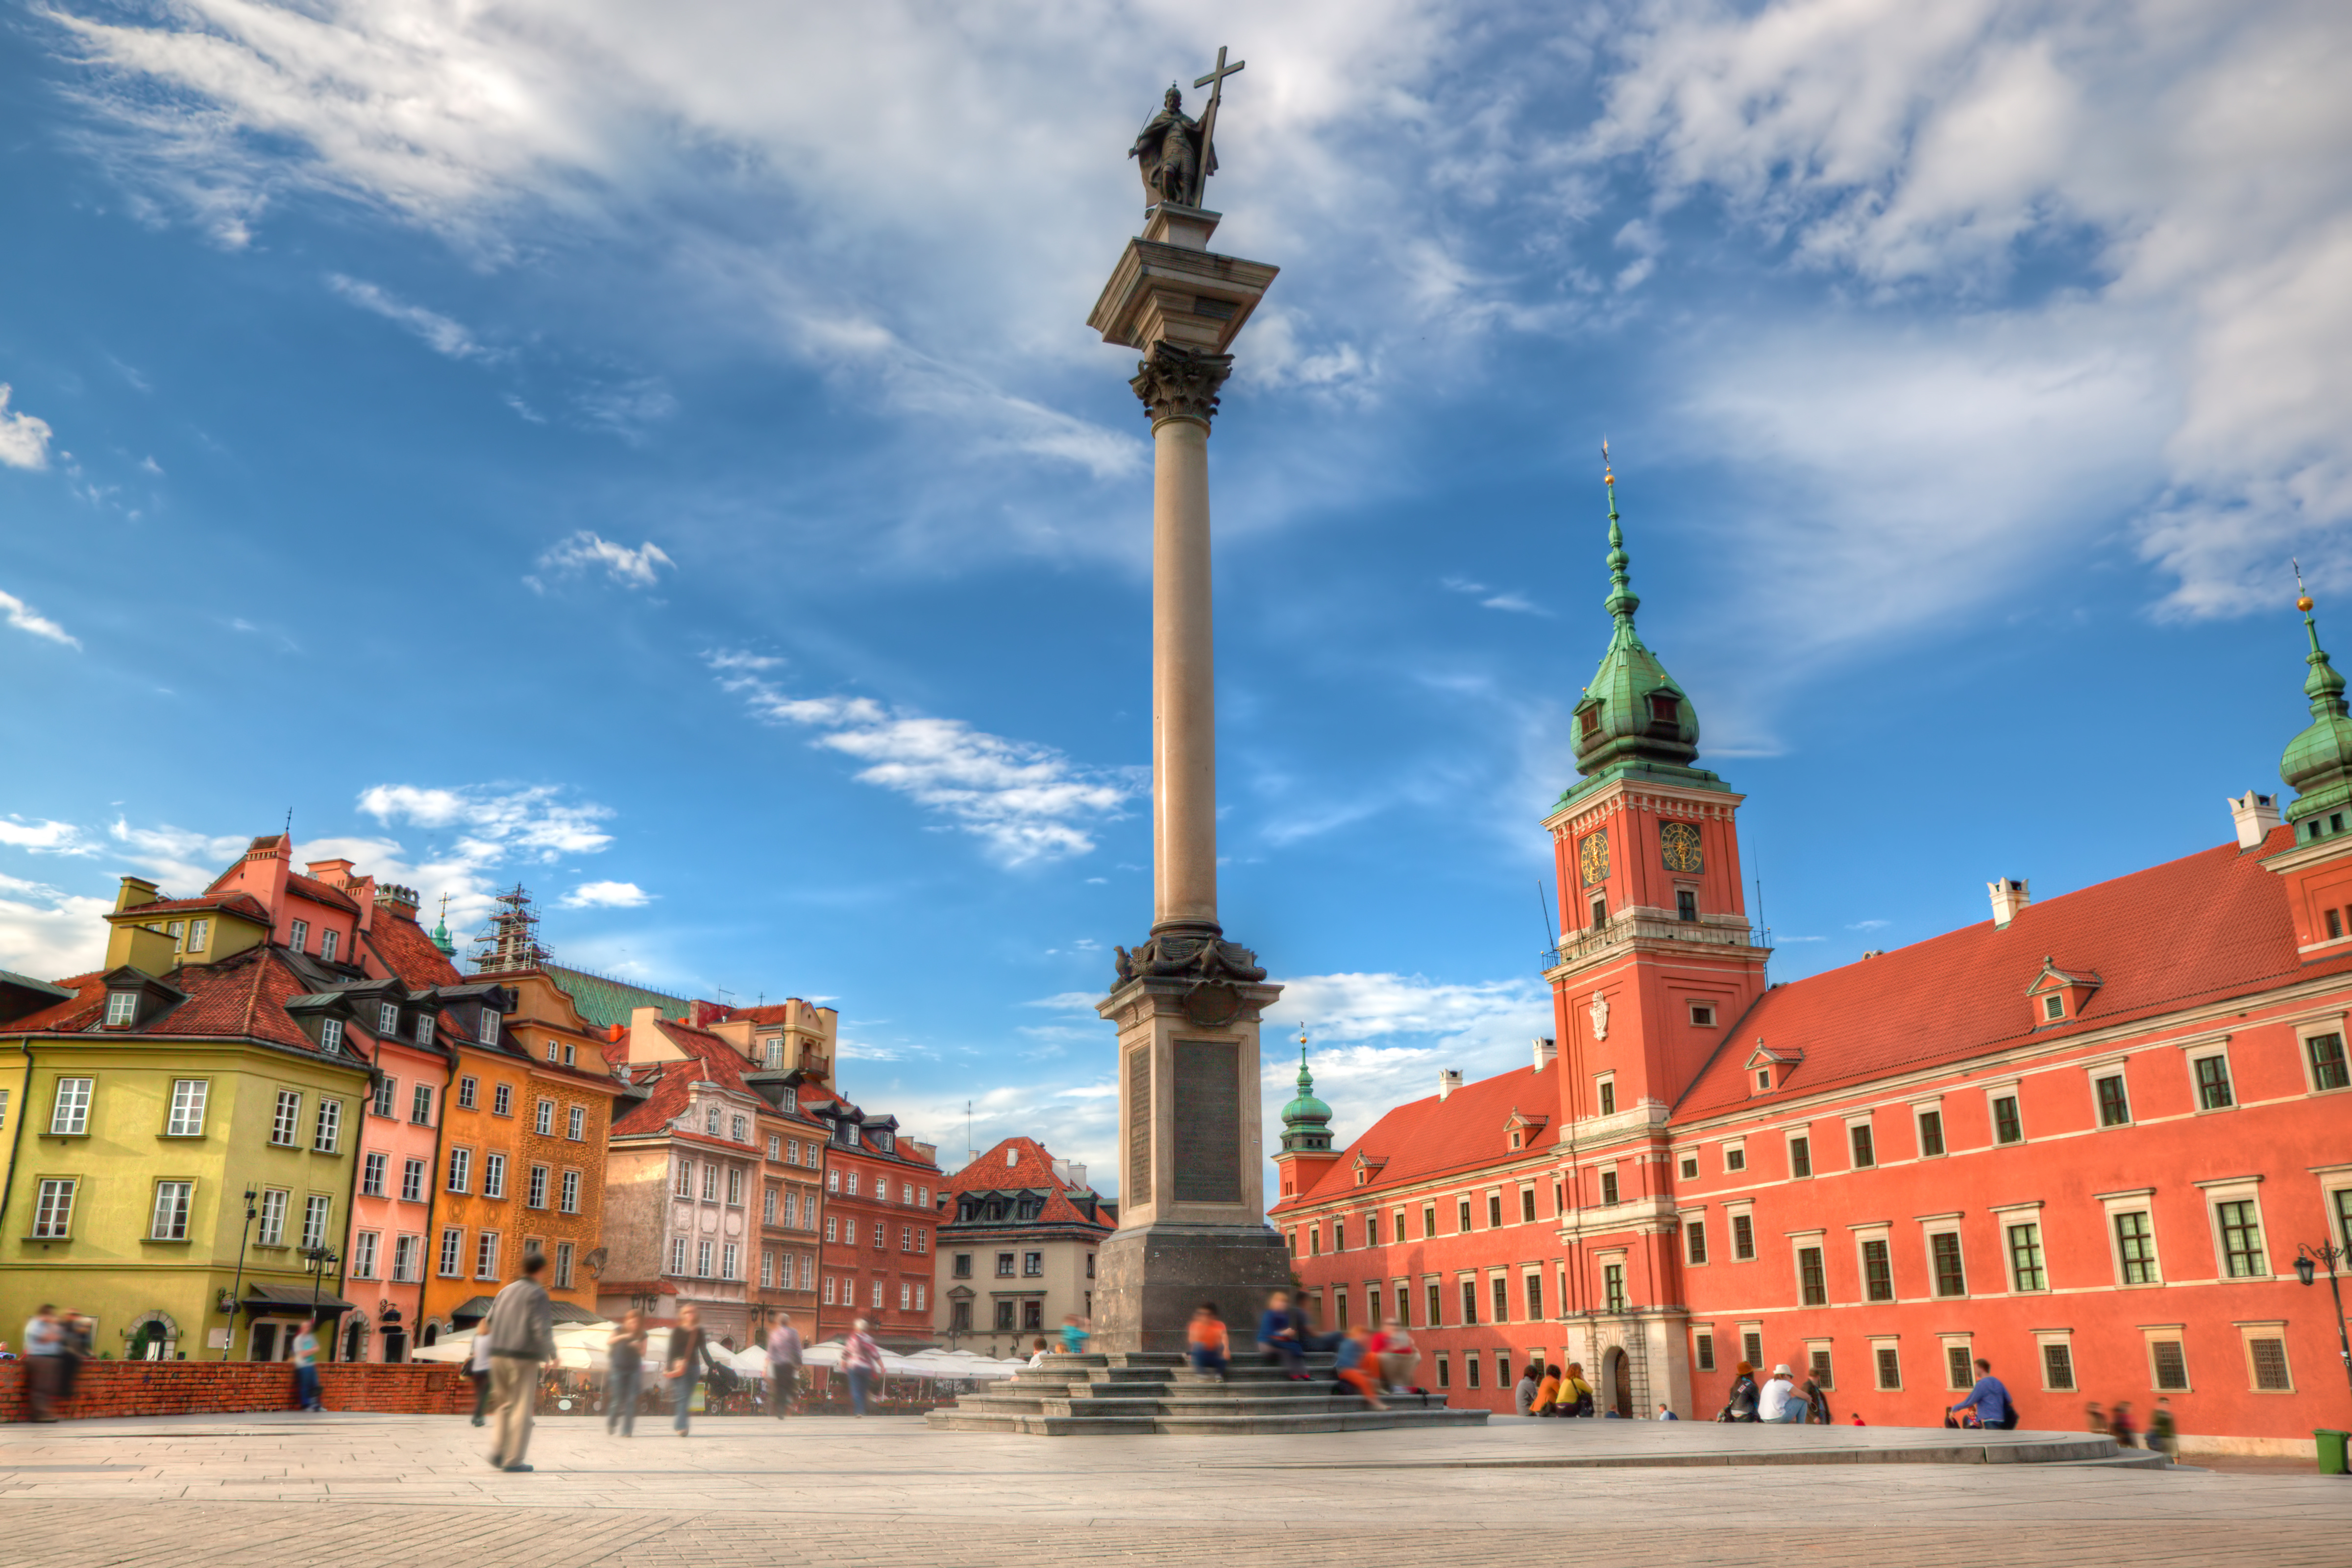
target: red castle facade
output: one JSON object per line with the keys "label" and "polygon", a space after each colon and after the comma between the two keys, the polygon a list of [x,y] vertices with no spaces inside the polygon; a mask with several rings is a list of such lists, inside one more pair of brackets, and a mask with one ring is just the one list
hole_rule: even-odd
{"label": "red castle facade", "polygon": [[1304,1092],[1286,1121],[1277,1223],[1327,1325],[1403,1311],[1431,1364],[1423,1375],[1459,1401],[1508,1410],[1514,1369],[1531,1359],[1582,1362],[1605,1409],[1706,1418],[1722,1406],[1738,1361],[1814,1373],[1841,1420],[1934,1426],[1989,1358],[2033,1427],[2073,1428],[2091,1403],[2168,1401],[2187,1445],[2308,1452],[2312,1429],[2352,1417],[2340,1319],[2326,1275],[2307,1289],[2294,1270],[2299,1247],[2352,1246],[2352,728],[2339,676],[2312,631],[2307,691],[2313,719],[2281,763],[2295,800],[2283,821],[2270,796],[2232,800],[2233,841],[2037,904],[2021,881],[1991,883],[1992,920],[1777,987],[1740,897],[1737,793],[1696,763],[1697,726],[1689,700],[1640,641],[1612,492],[1612,644],[1576,712],[1579,781],[1549,815],[1562,907],[1575,920],[1549,967],[1557,1030],[1528,1066],[1391,1110],[1349,1148],[1330,1149],[1327,1110]]}

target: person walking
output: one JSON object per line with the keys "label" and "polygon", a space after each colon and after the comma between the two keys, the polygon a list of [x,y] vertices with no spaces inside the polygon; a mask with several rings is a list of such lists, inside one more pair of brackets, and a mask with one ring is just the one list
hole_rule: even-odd
{"label": "person walking", "polygon": [[1678,1416],[1667,1404],[1661,1402],[1657,1407],[1657,1411],[1654,1418],[1661,1421],[1672,1421],[1680,1420]]}
{"label": "person walking", "polygon": [[2163,1454],[2169,1462],[2178,1463],[2179,1448],[2179,1437],[2176,1418],[2169,1406],[2168,1396],[2159,1396],[2151,1413],[2147,1429],[2147,1447]]}
{"label": "person walking", "polygon": [[94,1321],[70,1307],[57,1313],[61,1331],[60,1381],[58,1396],[61,1400],[73,1398],[81,1367],[93,1354]]}
{"label": "person walking", "polygon": [[767,1347],[770,1365],[770,1412],[779,1419],[783,1419],[796,1393],[803,1361],[803,1343],[788,1313],[782,1314],[770,1334]]}
{"label": "person walking", "polygon": [[66,1335],[54,1306],[44,1302],[26,1323],[23,1337],[33,1422],[52,1422],[58,1419],[54,1410],[65,1386]]}
{"label": "person walking", "polygon": [[699,1326],[698,1308],[690,1302],[681,1307],[677,1323],[669,1333],[665,1353],[663,1375],[672,1402],[674,1429],[682,1437],[689,1435],[691,1397],[703,1371],[702,1363],[708,1353],[707,1342]]}
{"label": "person walking", "polygon": [[314,1316],[306,1320],[299,1328],[294,1342],[294,1366],[298,1403],[302,1411],[323,1412],[318,1367],[319,1342],[317,1334],[318,1319]]}
{"label": "person walking", "polygon": [[2131,1407],[2128,1401],[2117,1401],[2112,1406],[2108,1428],[2109,1434],[2119,1448],[2129,1448],[2139,1446],[2137,1431],[2130,1414]]}
{"label": "person walking", "polygon": [[1386,1410],[1388,1406],[1379,1396],[1379,1385],[1366,1364],[1369,1360],[1371,1334],[1366,1326],[1359,1324],[1349,1330],[1335,1352],[1335,1374],[1340,1381],[1357,1391],[1373,1411]]}
{"label": "person walking", "polygon": [[1229,1337],[1227,1329],[1214,1303],[1204,1303],[1196,1309],[1188,1325],[1188,1351],[1191,1364],[1194,1370],[1213,1375],[1220,1382],[1225,1382],[1229,1360]]}
{"label": "person walking", "polygon": [[644,1358],[648,1338],[640,1310],[630,1309],[608,1339],[606,1393],[606,1427],[608,1435],[634,1436],[634,1422],[641,1398],[644,1373]]}
{"label": "person walking", "polygon": [[1758,1404],[1758,1417],[1760,1422],[1769,1424],[1796,1424],[1803,1421],[1809,1407],[1798,1396],[1791,1371],[1786,1364],[1779,1364],[1760,1390]]}
{"label": "person walking", "polygon": [[1525,1366],[1513,1392],[1515,1414],[1522,1418],[1534,1415],[1534,1406],[1541,1386],[1540,1379],[1541,1366],[1532,1362]]}
{"label": "person walking", "polygon": [[474,1385],[477,1400],[470,1425],[478,1427],[484,1427],[490,1404],[491,1381],[490,1342],[487,1319],[476,1328],[466,1375]]}
{"label": "person walking", "polygon": [[1084,1354],[1090,1336],[1090,1331],[1085,1318],[1076,1312],[1066,1314],[1059,1332],[1062,1342],[1062,1354],[1076,1355]]}
{"label": "person walking", "polygon": [[528,1472],[533,1468],[525,1460],[534,1419],[541,1365],[557,1358],[552,1328],[552,1303],[540,1278],[546,1266],[545,1255],[531,1251],[523,1258],[521,1277],[505,1286],[495,1298],[482,1330],[490,1341],[492,1413],[490,1462],[505,1472]]}
{"label": "person walking", "polygon": [[1964,1411],[1972,1411],[1980,1429],[2011,1429],[2017,1425],[2018,1412],[2003,1384],[1992,1375],[1990,1360],[1979,1358],[1974,1364],[1979,1376],[1967,1397],[1948,1408],[1948,1414],[1956,1416]]}
{"label": "person walking", "polygon": [[1258,1327],[1257,1340],[1265,1359],[1269,1362],[1278,1360],[1286,1366],[1290,1381],[1307,1381],[1305,1358],[1306,1334],[1299,1315],[1292,1312],[1290,1293],[1278,1290],[1270,1293]]}
{"label": "person walking", "polygon": [[[870,1334],[868,1320],[857,1319],[845,1344],[842,1360],[848,1377],[854,1415],[860,1419],[865,1416],[869,1391],[879,1385],[885,1371],[879,1346]],[[1045,1342],[1040,1338],[1038,1343],[1042,1348]]]}

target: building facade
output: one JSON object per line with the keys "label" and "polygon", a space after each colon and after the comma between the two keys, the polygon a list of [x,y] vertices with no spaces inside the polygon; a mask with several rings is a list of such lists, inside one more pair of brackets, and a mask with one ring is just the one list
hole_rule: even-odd
{"label": "building facade", "polygon": [[1641,641],[1612,487],[1610,647],[1575,713],[1579,778],[1548,818],[1569,930],[1547,961],[1557,1031],[1527,1067],[1394,1109],[1346,1150],[1286,1150],[1278,1221],[1326,1314],[1403,1307],[1450,1394],[1507,1409],[1507,1368],[1534,1355],[1582,1360],[1606,1406],[1705,1417],[1721,1406],[1738,1362],[1790,1364],[1872,1424],[1933,1425],[1986,1357],[2036,1427],[2074,1427],[2089,1404],[2168,1402],[2189,1446],[2308,1452],[2310,1429],[2341,1416],[2340,1328],[2327,1290],[2298,1281],[2298,1248],[2352,1244],[2352,1162],[2343,1134],[2352,956],[2352,721],[2305,601],[2308,722],[2279,765],[2294,805],[2252,792],[2232,802],[2230,840],[2188,857],[2041,902],[2021,878],[1990,883],[1990,920],[1791,983],[1767,983],[1767,936],[1750,928],[1738,878],[1738,793],[1696,765],[1697,721],[1688,698]]}
{"label": "building facade", "polygon": [[935,1191],[941,1178],[933,1146],[900,1135],[895,1116],[870,1114],[839,1096],[803,1099],[802,1108],[826,1128],[823,1230],[819,1260],[819,1338],[835,1338],[864,1319],[884,1348],[907,1354],[930,1345],[934,1277]]}
{"label": "building facade", "polygon": [[1035,1139],[1007,1138],[945,1180],[940,1191],[937,1249],[942,1260],[932,1328],[940,1344],[997,1358],[1026,1354],[1035,1337],[1053,1334],[1068,1313],[1092,1320],[1096,1250],[1116,1228],[1116,1212],[1087,1186],[1086,1166],[1055,1157]]}

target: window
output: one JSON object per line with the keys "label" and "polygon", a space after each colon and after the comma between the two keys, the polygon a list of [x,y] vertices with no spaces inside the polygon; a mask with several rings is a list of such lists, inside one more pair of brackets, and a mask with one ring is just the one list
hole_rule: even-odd
{"label": "window", "polygon": [[[1036,1251],[1031,1251],[1024,1253],[1023,1263],[1023,1273],[1024,1277],[1041,1277],[1043,1273],[1043,1253]],[[879,1229],[877,1226],[877,1239],[879,1235]]]}
{"label": "window", "polygon": [[1919,1155],[1923,1159],[1944,1155],[1946,1149],[1940,1111],[1932,1109],[1919,1112],[1916,1117],[1916,1125]]}
{"label": "window", "polygon": [[[1493,1311],[1492,1321],[1498,1323],[1509,1322],[1507,1283],[1506,1277],[1498,1275],[1490,1279],[1490,1291]],[[1339,1298],[1344,1301],[1344,1294]]]}
{"label": "window", "polygon": [[761,1251],[761,1288],[764,1290],[774,1288],[776,1256],[773,1250]]}
{"label": "window", "polygon": [[69,1234],[77,1183],[75,1178],[44,1178],[39,1183],[32,1235],[35,1239],[67,1238]]}
{"label": "window", "polygon": [[2119,1072],[2101,1076],[2094,1080],[2095,1095],[2099,1126],[2110,1127],[2126,1124],[2130,1119],[2125,1077]]}
{"label": "window", "polygon": [[999,1252],[995,1258],[995,1275],[1000,1278],[1012,1278],[1014,1274],[1014,1254],[1008,1252]]}
{"label": "window", "polygon": [[208,1081],[182,1079],[173,1082],[166,1134],[177,1137],[202,1136],[208,1090]]}
{"label": "window", "polygon": [[2305,1041],[2314,1090],[2320,1092],[2352,1086],[2352,1066],[2348,1066],[2343,1040],[2339,1034],[2328,1033],[2311,1037]]}
{"label": "window", "polygon": [[379,1151],[365,1154],[362,1163],[361,1188],[362,1196],[380,1197],[385,1196],[385,1183],[387,1156]]}
{"label": "window", "polygon": [[1800,1281],[1801,1304],[1808,1306],[1826,1306],[1828,1300],[1822,1249],[1817,1246],[1800,1248],[1797,1254]]}
{"label": "window", "polygon": [[534,1119],[534,1132],[541,1135],[552,1135],[555,1104],[553,1101],[542,1098],[536,1102]]}
{"label": "window", "polygon": [[697,1277],[709,1278],[712,1273],[714,1256],[714,1245],[710,1239],[702,1239],[698,1241],[696,1249]]}
{"label": "window", "polygon": [[1877,1387],[1884,1391],[1898,1391],[1902,1386],[1898,1347],[1891,1345],[1874,1346],[1874,1355]]}
{"label": "window", "polygon": [[166,1180],[156,1183],[149,1239],[153,1240],[178,1241],[186,1239],[194,1182]]}
{"label": "window", "polygon": [[1695,1218],[1685,1222],[1685,1262],[1694,1265],[1704,1265],[1707,1260],[1706,1234],[1704,1218]]}
{"label": "window", "polygon": [[420,1012],[415,1024],[415,1037],[420,1044],[429,1045],[433,1043],[436,1031],[436,1020],[433,1015]]}
{"label": "window", "polygon": [[1475,1281],[1465,1280],[1460,1281],[1460,1291],[1462,1305],[1462,1322],[1465,1325],[1475,1325],[1479,1322],[1476,1289]]}
{"label": "window", "polygon": [[2293,1392],[2284,1338],[2265,1333],[2250,1335],[2245,1339],[2252,1390],[2264,1392]]}
{"label": "window", "polygon": [[485,1008],[480,1016],[480,1039],[485,1045],[494,1046],[499,1042],[502,1017],[497,1012]]}
{"label": "window", "polygon": [[730,1167],[726,1173],[726,1202],[730,1206],[740,1207],[742,1202],[743,1182],[743,1171],[739,1167]]}
{"label": "window", "polygon": [[1994,1097],[1990,1103],[1995,1141],[2000,1145],[2012,1145],[2023,1141],[2017,1097],[2011,1093]]}
{"label": "window", "polygon": [[1600,1203],[1605,1207],[1613,1207],[1620,1202],[1619,1179],[1618,1173],[1613,1168],[1602,1170],[1600,1174]]}
{"label": "window", "polygon": [[1436,1386],[1442,1390],[1451,1386],[1450,1359],[1444,1352],[1438,1352],[1435,1357],[1436,1375]]}
{"label": "window", "polygon": [[1934,1291],[1937,1297],[1951,1298],[1965,1296],[1967,1292],[1965,1271],[1960,1239],[1957,1232],[1944,1231],[1932,1234],[1929,1238]]}
{"label": "window", "polygon": [[1848,1127],[1853,1166],[1855,1169],[1869,1168],[1874,1165],[1874,1143],[1872,1127],[1867,1122]]}
{"label": "window", "polygon": [[1728,1172],[1739,1172],[1745,1169],[1744,1145],[1733,1145],[1725,1146],[1724,1153],[1725,1168]]}
{"label": "window", "polygon": [[1613,1114],[1616,1110],[1616,1099],[1612,1076],[1602,1076],[1597,1082],[1597,1095],[1598,1113],[1604,1116]]}
{"label": "window", "polygon": [[768,1186],[763,1190],[762,1225],[776,1225],[779,1221],[779,1190],[773,1186]]}
{"label": "window", "polygon": [[256,1241],[266,1247],[284,1246],[285,1228],[289,1199],[289,1193],[281,1189],[266,1189],[262,1195]]}
{"label": "window", "polygon": [[1472,1231],[1471,1203],[1467,1196],[1457,1199],[1457,1231],[1463,1233]]}
{"label": "window", "polygon": [[704,1201],[715,1202],[719,1200],[719,1186],[720,1168],[716,1162],[705,1161],[702,1169],[701,1197]]}
{"label": "window", "polygon": [[950,1276],[957,1279],[968,1279],[971,1277],[971,1253],[959,1253],[954,1255]]}
{"label": "window", "polygon": [[673,1192],[675,1197],[682,1198],[691,1198],[693,1186],[692,1181],[693,1162],[688,1159],[681,1159],[676,1166]]}
{"label": "window", "polygon": [[1872,1302],[1891,1302],[1895,1299],[1887,1239],[1880,1238],[1862,1240],[1861,1250],[1865,1300]]}
{"label": "window", "polygon": [[1627,1298],[1625,1289],[1625,1270],[1623,1263],[1612,1263],[1603,1265],[1602,1273],[1605,1310],[1613,1313],[1622,1313],[1627,1310]]}
{"label": "window", "polygon": [[341,1103],[338,1098],[322,1096],[319,1103],[314,1130],[313,1151],[331,1155],[339,1152]]}
{"label": "window", "polygon": [[1809,1346],[1809,1371],[1811,1377],[1824,1389],[1834,1389],[1834,1383],[1831,1349],[1826,1345]]}
{"label": "window", "polygon": [[396,1088],[396,1080],[388,1077],[377,1080],[373,1092],[373,1113],[388,1118],[394,1115]]}
{"label": "window", "polygon": [[1676,891],[1677,920],[1687,923],[1696,923],[1698,918],[1696,897],[1695,891],[1685,889]]}
{"label": "window", "polygon": [[[873,1247],[878,1249],[887,1248],[887,1226],[881,1222],[876,1222],[873,1227],[872,1240]],[[1024,1267],[1024,1272],[1030,1271]]]}
{"label": "window", "polygon": [[290,945],[296,951],[304,951],[307,947],[309,925],[308,922],[297,919],[290,923]]}
{"label": "window", "polygon": [[434,1091],[429,1084],[419,1083],[414,1087],[410,1117],[412,1124],[419,1125],[431,1125],[433,1121]]}
{"label": "window", "polygon": [[[1537,1218],[1535,1190],[1531,1187],[1520,1189],[1521,1223],[1534,1223]],[[1368,1245],[1379,1246],[1377,1214],[1367,1218]]]}
{"label": "window", "polygon": [[1481,1362],[1476,1352],[1467,1352],[1464,1358],[1467,1387],[1473,1389],[1479,1388],[1481,1380]]}
{"label": "window", "polygon": [[352,1272],[354,1277],[364,1279],[375,1279],[379,1245],[379,1233],[363,1231],[355,1233],[353,1239]]}
{"label": "window", "polygon": [[[500,1083],[494,1086],[492,1114],[504,1117],[511,1115],[512,1086],[506,1083]],[[493,1018],[498,1015],[488,1015]]]}
{"label": "window", "polygon": [[1971,1345],[1966,1343],[1945,1344],[1948,1388],[1956,1391],[1966,1390],[1973,1387]]}
{"label": "window", "polygon": [[2064,1016],[2064,1001],[2063,994],[2053,992],[2043,997],[2044,1021],[2062,1019]]}
{"label": "window", "polygon": [[[787,1141],[785,1158],[787,1164],[797,1165],[802,1163],[802,1146],[799,1140],[792,1139]],[[811,1145],[812,1157],[814,1146]],[[814,1164],[813,1156],[809,1164]]]}
{"label": "window", "polygon": [[302,1248],[314,1250],[324,1247],[327,1239],[331,1207],[331,1199],[322,1195],[312,1195],[306,1199],[301,1241]]}
{"label": "window", "polygon": [[186,936],[185,950],[190,953],[203,952],[208,944],[209,919],[194,919],[189,924]]}
{"label": "window", "polygon": [[457,1147],[450,1149],[446,1188],[452,1193],[465,1193],[470,1191],[472,1151],[467,1148]]}
{"label": "window", "polygon": [[748,1120],[740,1114],[730,1118],[730,1136],[734,1142],[746,1143],[751,1141]]}
{"label": "window", "polygon": [[1790,1138],[1789,1145],[1790,1175],[1792,1178],[1807,1178],[1812,1175],[1810,1153],[1810,1140],[1808,1136],[1799,1135]]}
{"label": "window", "polygon": [[140,994],[134,991],[116,991],[110,992],[103,1027],[113,1028],[127,1027],[136,1021]]}
{"label": "window", "polygon": [[298,1145],[301,1103],[301,1095],[297,1092],[280,1089],[276,1094],[276,1106],[269,1142],[274,1145],[293,1147]]}
{"label": "window", "polygon": [[2217,1053],[2195,1059],[2193,1065],[2199,1108],[2204,1110],[2229,1108],[2234,1102],[2226,1055]]}
{"label": "window", "polygon": [[1433,1239],[1436,1233],[1436,1207],[1433,1204],[1423,1206],[1422,1214],[1422,1235],[1424,1239]]}
{"label": "window", "polygon": [[[1541,1320],[1544,1316],[1541,1277],[1539,1273],[1528,1272],[1522,1278],[1527,1319],[1531,1322]],[[1369,1324],[1377,1324],[1380,1321],[1380,1305],[1378,1286],[1370,1287],[1370,1301],[1367,1319]]]}
{"label": "window", "polygon": [[860,1173],[851,1169],[846,1176],[846,1191],[849,1196],[858,1195]]}
{"label": "window", "polygon": [[2147,1211],[2116,1212],[2112,1218],[2122,1283],[2141,1285],[2160,1283],[2150,1216]]}
{"label": "window", "polygon": [[996,1303],[995,1326],[998,1331],[1013,1331],[1016,1326],[1016,1304],[1010,1301],[1000,1301]]}
{"label": "window", "polygon": [[487,1198],[500,1199],[506,1196],[506,1177],[507,1157],[503,1153],[490,1152],[484,1156],[482,1196]]}
{"label": "window", "polygon": [[1441,1324],[1442,1289],[1439,1284],[1433,1281],[1426,1284],[1426,1315],[1423,1326],[1435,1327]]}
{"label": "window", "polygon": [[[1030,1319],[1028,1326],[1042,1327],[1042,1302],[1032,1301],[1024,1304],[1024,1315]],[[871,1305],[877,1310],[884,1305],[885,1282],[879,1280],[871,1282]]]}
{"label": "window", "polygon": [[457,1085],[457,1103],[461,1108],[471,1110],[477,1107],[478,1080],[471,1076],[460,1076]]}
{"label": "window", "polygon": [[585,1128],[585,1107],[575,1105],[568,1108],[567,1116],[567,1138],[572,1141],[584,1141]]}
{"label": "window", "polygon": [[426,1177],[426,1162],[420,1158],[409,1158],[404,1161],[401,1199],[409,1202],[423,1202],[425,1197],[424,1188]]}
{"label": "window", "polygon": [[2216,1203],[2214,1210],[2221,1244],[2224,1275],[2231,1278],[2265,1277],[2271,1272],[2264,1249],[2258,1210],[2252,1198]]}
{"label": "window", "polygon": [[550,1168],[542,1165],[533,1165],[530,1169],[527,1184],[526,1206],[534,1209],[543,1209],[546,1206],[550,1173]]}
{"label": "window", "polygon": [[344,1026],[342,1019],[332,1018],[322,1019],[320,1023],[320,1042],[322,1052],[332,1053],[339,1051],[342,1046]]}
{"label": "window", "polygon": [[414,1282],[417,1278],[422,1237],[413,1234],[402,1234],[395,1239],[392,1278],[397,1282]]}
{"label": "window", "polygon": [[560,1188],[559,1211],[569,1214],[579,1214],[581,1175],[577,1170],[567,1170],[562,1175]]}
{"label": "window", "polygon": [[2070,1343],[2051,1341],[2041,1345],[2044,1387],[2052,1391],[2072,1391],[2075,1386]]}
{"label": "window", "polygon": [[[684,1276],[687,1271],[688,1240],[682,1237],[673,1237],[671,1242],[668,1272],[674,1276]],[[830,1282],[829,1281],[827,1301],[830,1301]]]}
{"label": "window", "polygon": [[1694,1357],[1697,1371],[1713,1372],[1716,1368],[1714,1334],[1710,1332],[1699,1332],[1694,1335]]}
{"label": "window", "polygon": [[1499,1194],[1488,1194],[1488,1228],[1499,1228],[1503,1223],[1502,1199]]}
{"label": "window", "polygon": [[574,1282],[574,1262],[575,1242],[561,1241],[557,1244],[554,1260],[555,1285],[559,1289],[572,1289]]}
{"label": "window", "polygon": [[1735,1259],[1738,1260],[1751,1260],[1756,1257],[1752,1217],[1747,1213],[1738,1213],[1730,1217]]}
{"label": "window", "polygon": [[2150,1340],[2149,1344],[2152,1384],[2158,1391],[2185,1391],[2189,1387],[2182,1342],[2176,1338]]}
{"label": "window", "polygon": [[2007,1226],[2007,1238],[2013,1290],[2021,1292],[2047,1290],[2046,1272],[2039,1224],[2028,1222]]}
{"label": "window", "polygon": [[722,1245],[720,1262],[720,1279],[733,1280],[738,1277],[740,1252],[739,1244],[729,1242]]}
{"label": "window", "polygon": [[914,1234],[911,1227],[900,1227],[900,1249],[902,1252],[910,1252],[914,1250]]}
{"label": "window", "polygon": [[1699,1175],[1699,1162],[1696,1155],[1683,1155],[1680,1159],[1679,1166],[1680,1177],[1685,1180],[1696,1180]]}
{"label": "window", "polygon": [[496,1281],[499,1277],[499,1238],[497,1232],[484,1231],[478,1234],[475,1276],[478,1281]]}

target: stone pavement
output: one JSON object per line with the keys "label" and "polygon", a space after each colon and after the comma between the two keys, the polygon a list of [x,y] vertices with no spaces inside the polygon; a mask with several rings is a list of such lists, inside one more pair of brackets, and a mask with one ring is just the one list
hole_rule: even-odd
{"label": "stone pavement", "polygon": [[1658,1458],[1773,1439],[1892,1447],[1943,1438],[1941,1430],[1722,1428],[1701,1424],[1518,1422],[1454,1431],[1229,1439],[1161,1436],[1061,1441],[928,1431],[919,1419],[703,1420],[685,1441],[648,1419],[631,1441],[605,1437],[598,1422],[561,1417],[539,1424],[531,1475],[501,1475],[481,1459],[481,1434],[453,1416],[280,1415],[0,1427],[0,1563],[61,1568],[205,1568],[334,1563],[338,1567],[889,1563],[906,1568],[1003,1563],[1324,1564],[1888,1564],[1910,1568],[2109,1561],[2352,1568],[2352,1483],[2322,1478],[2018,1463],[1667,1464],[1638,1469],[1558,1468],[1552,1461],[1642,1451]]}

